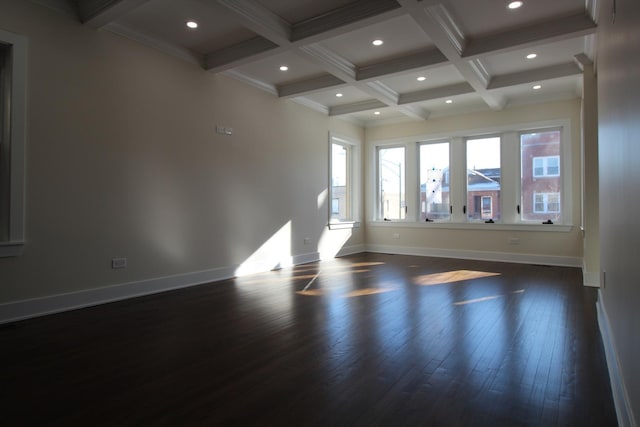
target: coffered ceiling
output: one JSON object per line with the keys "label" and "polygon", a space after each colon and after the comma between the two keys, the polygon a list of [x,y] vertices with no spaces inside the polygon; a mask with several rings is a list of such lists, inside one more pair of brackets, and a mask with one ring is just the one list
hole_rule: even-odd
{"label": "coffered ceiling", "polygon": [[[40,4],[65,11],[89,27],[122,35],[193,63],[212,73],[223,73],[278,96],[330,115],[344,118],[368,126],[406,120],[427,120],[432,117],[482,110],[501,110],[513,105],[580,97],[583,66],[594,60],[596,0],[523,0],[521,8],[509,9],[507,0],[121,0],[32,0]],[[186,25],[191,21],[198,24],[194,30]],[[381,40],[382,44],[375,46],[373,40]]]}

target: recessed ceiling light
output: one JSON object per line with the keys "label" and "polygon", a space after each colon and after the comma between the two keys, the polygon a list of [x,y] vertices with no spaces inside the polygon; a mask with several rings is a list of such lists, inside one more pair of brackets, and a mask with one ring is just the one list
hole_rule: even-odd
{"label": "recessed ceiling light", "polygon": [[289,67],[285,65],[282,65],[279,67],[280,71],[286,71],[290,68]]}
{"label": "recessed ceiling light", "polygon": [[538,84],[539,85],[534,85],[532,88],[532,89],[537,90],[541,89],[542,86]]}
{"label": "recessed ceiling light", "polygon": [[527,55],[526,58],[529,59],[533,59],[537,57],[537,54],[535,53],[531,53]]}
{"label": "recessed ceiling light", "polygon": [[375,46],[379,46],[383,44],[384,43],[383,40],[377,39],[375,40],[373,40],[372,44]]}
{"label": "recessed ceiling light", "polygon": [[379,115],[382,113],[380,111],[376,111],[375,110],[374,115]]}
{"label": "recessed ceiling light", "polygon": [[450,104],[454,102],[450,99],[449,99],[445,101],[447,104]]}
{"label": "recessed ceiling light", "polygon": [[336,93],[335,97],[336,96],[337,97],[341,97],[344,95],[341,93]]}
{"label": "recessed ceiling light", "polygon": [[523,2],[521,1],[513,1],[508,4],[508,8],[514,10],[512,9],[517,9],[521,7],[523,4]]}
{"label": "recessed ceiling light", "polygon": [[198,23],[194,21],[187,21],[186,24],[187,27],[191,29],[195,29],[198,28]]}
{"label": "recessed ceiling light", "polygon": [[420,77],[417,77],[417,81],[420,81],[421,82],[426,80],[426,77],[422,76],[418,76]]}

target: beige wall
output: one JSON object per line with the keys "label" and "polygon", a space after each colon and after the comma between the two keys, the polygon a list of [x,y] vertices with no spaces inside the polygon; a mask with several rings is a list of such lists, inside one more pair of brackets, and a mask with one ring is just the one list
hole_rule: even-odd
{"label": "beige wall", "polygon": [[[564,101],[515,107],[497,112],[490,111],[473,113],[461,116],[433,118],[423,122],[404,123],[366,129],[366,138],[369,149],[375,142],[415,136],[439,135],[467,129],[474,130],[536,122],[569,119],[571,123],[571,135],[572,179],[575,191],[571,195],[573,208],[572,215],[572,222],[574,226],[569,232],[545,232],[508,230],[490,231],[466,229],[460,230],[427,228],[420,224],[413,228],[369,225],[366,229],[366,245],[380,245],[384,247],[410,248],[418,252],[422,249],[446,250],[444,254],[466,253],[480,251],[497,252],[497,258],[517,260],[533,260],[544,259],[561,264],[570,263],[581,260],[583,252],[580,209],[581,152],[580,101],[576,99]],[[366,162],[365,167],[367,176],[372,176],[371,165]],[[510,239],[519,239],[519,245],[509,245]],[[373,215],[370,208],[366,217],[370,219]],[[496,258],[495,253],[487,258]],[[394,234],[398,234],[400,238],[394,238]]]}
{"label": "beige wall", "polygon": [[625,389],[614,388],[614,396],[621,398],[617,401],[619,412],[626,399],[628,417],[619,425],[632,425],[640,423],[640,318],[640,270],[638,266],[639,259],[640,225],[638,218],[640,209],[640,90],[640,3],[636,0],[618,0],[615,18],[611,16],[612,0],[605,0],[600,6],[597,68],[598,82],[600,210],[601,270],[607,273],[601,291],[601,299],[608,317],[604,316],[610,326],[611,340],[614,353],[608,361],[612,372],[619,371],[621,378],[615,378]]}
{"label": "beige wall", "polygon": [[[111,33],[85,27],[68,17],[22,0],[0,0],[0,28],[28,37],[28,86],[26,184],[26,241],[23,256],[0,259],[0,303],[102,287],[109,285],[220,268],[235,268],[250,258],[254,263],[273,262],[274,257],[314,256],[321,241],[325,252],[348,239],[350,230],[326,231],[328,201],[319,197],[328,186],[328,132],[363,140],[362,129],[257,90],[232,79],[208,73],[197,67]],[[271,247],[256,257],[251,256],[280,229],[281,249]],[[119,270],[110,269],[111,257],[128,257],[128,268]],[[355,229],[345,246],[362,245],[362,229]],[[215,124],[234,128],[232,137],[215,134]]]}

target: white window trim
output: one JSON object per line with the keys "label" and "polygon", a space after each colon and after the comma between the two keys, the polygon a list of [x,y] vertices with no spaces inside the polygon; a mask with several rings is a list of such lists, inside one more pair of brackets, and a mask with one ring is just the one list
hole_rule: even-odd
{"label": "white window trim", "polygon": [[[366,188],[367,202],[367,225],[374,227],[398,226],[412,228],[426,228],[531,231],[570,232],[574,227],[573,219],[571,199],[573,181],[572,176],[572,158],[571,119],[555,119],[542,121],[514,123],[509,125],[455,130],[434,134],[427,134],[390,139],[372,140],[367,142],[367,163],[369,170]],[[415,151],[418,145],[423,143],[449,141],[451,145],[451,164],[456,156],[466,161],[463,151],[464,145],[453,141],[463,141],[468,138],[502,135],[502,146],[501,171],[503,177],[501,187],[501,219],[492,224],[468,220],[462,210],[467,191],[455,188],[455,183],[451,183],[451,200],[453,208],[453,214],[450,221],[442,222],[427,222],[417,221],[415,216],[419,208],[417,182],[418,157]],[[520,148],[519,135],[526,132],[561,129],[561,156],[560,167],[563,174],[561,195],[562,221],[552,225],[543,224],[539,221],[523,221],[514,207],[521,204],[520,184],[505,181],[505,174],[510,173],[519,178],[521,171]],[[407,173],[405,177],[406,185],[406,197],[409,209],[406,220],[385,221],[376,218],[377,194],[377,150],[382,147],[389,148],[394,146],[405,146]],[[466,189],[466,179],[459,184]],[[414,168],[409,166],[415,162]]]}
{"label": "white window trim", "polygon": [[[362,161],[361,148],[361,142],[355,139],[338,135],[330,132],[328,144],[328,180],[327,199],[328,229],[333,229],[356,228],[360,226],[362,213],[362,187],[361,183],[362,169],[361,165]],[[350,199],[347,203],[351,204],[351,219],[347,220],[338,220],[332,219],[332,202],[333,198],[332,187],[332,147],[334,143],[348,147],[350,154],[350,161],[347,165],[347,169],[348,178],[347,183],[350,187]]]}
{"label": "white window trim", "polygon": [[9,200],[8,239],[0,241],[0,257],[18,256],[22,253],[25,238],[24,233],[24,208],[25,200],[24,193],[26,122],[26,95],[27,73],[27,51],[28,43],[26,37],[0,30],[0,43],[11,45],[11,81],[10,86],[11,98],[10,102],[11,114],[9,123],[10,135],[10,179]]}
{"label": "white window trim", "polygon": [[[374,149],[373,157],[374,161],[373,174],[373,206],[372,217],[373,221],[390,222],[394,223],[415,221],[415,209],[408,209],[409,206],[417,206],[416,199],[416,192],[409,175],[413,169],[408,167],[408,159],[411,158],[410,152],[410,148],[405,144],[399,144],[383,144],[377,145]],[[380,180],[379,161],[379,149],[392,149],[394,148],[403,148],[405,157],[404,183],[405,215],[405,219],[386,219],[378,217],[378,208],[380,205],[380,191],[379,184]],[[416,158],[415,150],[415,146],[411,152]]]}
{"label": "white window trim", "polygon": [[[449,150],[449,166],[447,171],[445,174],[445,182],[448,182],[449,189],[450,209],[453,201],[453,197],[459,192],[458,183],[451,180],[451,173],[454,145],[451,139],[443,139],[439,140],[419,141],[415,144],[416,150],[415,152],[417,161],[416,178],[416,182],[417,186],[416,190],[417,196],[417,200],[420,200],[420,165],[421,161],[420,156],[420,148],[425,145],[440,144],[447,143]],[[453,213],[449,209],[449,215],[443,219],[432,219],[428,222],[444,223],[448,223],[452,222],[454,217]],[[421,217],[421,203],[415,211],[415,215],[414,221]],[[410,189],[406,189],[407,194]],[[405,198],[409,198],[408,193]]]}

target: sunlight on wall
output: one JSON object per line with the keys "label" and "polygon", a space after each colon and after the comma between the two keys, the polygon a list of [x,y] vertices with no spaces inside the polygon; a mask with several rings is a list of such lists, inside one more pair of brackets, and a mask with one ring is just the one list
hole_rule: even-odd
{"label": "sunlight on wall", "polygon": [[291,247],[292,234],[291,229],[291,220],[284,225],[280,229],[237,268],[235,272],[235,276],[242,276],[274,269],[292,266],[293,262]]}
{"label": "sunlight on wall", "polygon": [[318,252],[321,260],[333,259],[339,252],[352,235],[352,229],[342,229],[330,230],[326,227],[322,235],[319,240],[318,245]]}
{"label": "sunlight on wall", "polygon": [[323,208],[326,201],[327,201],[328,195],[328,189],[324,189],[323,191],[318,194],[317,199],[317,205],[318,209],[322,209]]}

